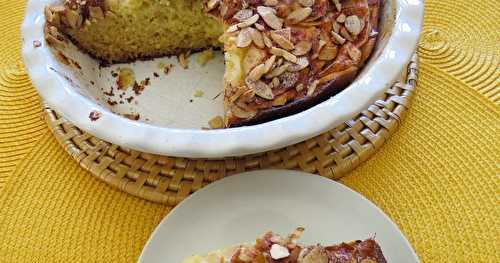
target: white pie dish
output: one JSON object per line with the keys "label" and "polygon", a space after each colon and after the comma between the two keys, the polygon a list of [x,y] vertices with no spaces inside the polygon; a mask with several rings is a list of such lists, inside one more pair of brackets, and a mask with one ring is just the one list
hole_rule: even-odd
{"label": "white pie dish", "polygon": [[[44,100],[67,119],[80,128],[102,139],[125,147],[156,154],[197,158],[214,158],[250,154],[279,148],[308,139],[336,126],[355,115],[379,98],[383,93],[399,76],[416,48],[423,20],[423,0],[385,0],[378,44],[369,62],[353,83],[342,92],[322,103],[298,114],[255,126],[207,131],[201,129],[212,116],[221,115],[222,105],[220,98],[211,100],[222,88],[221,82],[223,62],[219,57],[209,62],[209,66],[199,67],[191,58],[190,70],[181,70],[177,65],[169,75],[151,80],[152,84],[130,104],[126,103],[111,107],[105,102],[110,98],[102,94],[115,81],[109,77],[110,71],[119,67],[132,67],[139,80],[151,75],[158,61],[173,63],[173,59],[161,58],[157,60],[116,65],[106,68],[99,68],[98,62],[73,47],[69,47],[63,54],[77,61],[81,66],[81,71],[58,62],[54,53],[44,41],[43,32],[44,21],[43,8],[56,0],[29,0],[27,6],[26,16],[22,26],[24,64],[34,85]],[[139,113],[144,121],[133,121],[112,112]],[[91,120],[88,115],[96,110],[102,116],[97,120]],[[192,95],[199,89],[203,90],[206,98],[197,98]],[[33,45],[34,41],[40,41],[42,45],[38,48]],[[172,89],[164,87],[174,85]],[[120,100],[114,95],[113,100]]]}

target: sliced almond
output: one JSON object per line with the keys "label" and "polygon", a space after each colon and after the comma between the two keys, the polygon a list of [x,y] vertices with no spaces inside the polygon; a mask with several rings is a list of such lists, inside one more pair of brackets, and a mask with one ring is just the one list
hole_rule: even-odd
{"label": "sliced almond", "polygon": [[350,34],[345,27],[342,27],[340,31],[340,35],[347,40],[352,42],[353,40],[354,42],[354,39]]}
{"label": "sliced almond", "polygon": [[339,34],[333,31],[331,32],[334,39],[336,43],[341,45],[345,43],[346,41],[346,39],[344,38]]}
{"label": "sliced almond", "polygon": [[311,15],[312,11],[312,8],[308,7],[303,7],[305,8],[299,8],[290,13],[286,18],[287,23],[291,24],[295,24],[299,23],[304,20]]}
{"label": "sliced almond", "polygon": [[263,26],[263,25],[259,23],[255,23],[255,27],[258,29],[256,30],[263,31],[265,30],[265,26]]}
{"label": "sliced almond", "polygon": [[278,77],[274,77],[271,82],[272,83],[274,87],[278,87],[280,85],[280,81]]}
{"label": "sliced almond", "polygon": [[307,90],[307,94],[305,95],[310,96],[314,93],[315,89],[316,91],[317,86],[319,83],[319,81],[317,80],[313,81],[309,86],[308,84]]}
{"label": "sliced almond", "polygon": [[361,20],[355,15],[351,15],[351,16],[346,17],[344,25],[348,32],[355,36],[359,34],[362,30]]}
{"label": "sliced almond", "polygon": [[313,6],[315,1],[313,0],[300,0],[298,1],[302,6],[307,7],[311,7]]}
{"label": "sliced almond", "polygon": [[243,10],[239,10],[233,17],[235,19],[239,21],[240,22],[242,22],[248,19],[253,16],[253,11],[250,9],[241,9]]}
{"label": "sliced almond", "polygon": [[359,60],[360,62],[362,56],[362,52],[356,47],[353,45],[348,45],[347,48],[347,52],[349,56],[355,63],[359,63]]}
{"label": "sliced almond", "polygon": [[259,14],[267,25],[274,29],[281,29],[283,25],[283,20],[280,18],[276,16],[276,12],[273,8],[264,6],[258,6],[257,9],[258,14]]}
{"label": "sliced almond", "polygon": [[287,50],[291,50],[294,49],[294,44],[289,40],[283,36],[273,31],[271,31],[270,34],[271,38],[281,47]]}
{"label": "sliced almond", "polygon": [[286,72],[289,66],[288,64],[284,64],[284,65],[279,66],[275,68],[269,73],[266,75],[265,76],[266,79],[271,79],[275,77],[279,76],[285,72]]}
{"label": "sliced almond", "polygon": [[287,101],[287,96],[284,94],[283,94],[279,96],[273,100],[272,105],[273,106],[275,107],[285,105]]}
{"label": "sliced almond", "polygon": [[263,61],[266,57],[266,52],[263,50],[253,46],[251,46],[248,50],[247,54],[246,55],[243,60],[243,69],[245,74],[247,74],[256,66],[262,63]]}
{"label": "sliced almond", "polygon": [[257,47],[261,48],[265,48],[265,45],[262,34],[261,32],[255,29],[251,28],[249,28],[250,30],[250,35],[253,42]]}
{"label": "sliced almond", "polygon": [[296,63],[297,61],[297,57],[289,52],[285,50],[280,48],[272,47],[270,51],[271,53],[272,54],[283,57],[285,59],[291,62]]}
{"label": "sliced almond", "polygon": [[274,95],[271,88],[265,83],[262,81],[259,80],[253,83],[250,83],[249,87],[254,91],[256,95],[265,99],[271,100],[274,99]]}
{"label": "sliced almond", "polygon": [[264,74],[268,73],[272,68],[276,60],[276,55],[274,55],[269,58],[268,58],[264,64],[265,67],[264,68],[265,73]]}
{"label": "sliced almond", "polygon": [[297,92],[301,92],[304,88],[304,84],[303,83],[299,83],[295,88]]}
{"label": "sliced almond", "polygon": [[238,27],[241,28],[249,27],[256,23],[259,19],[259,15],[257,14],[256,14],[243,21],[242,22],[237,24]]}
{"label": "sliced almond", "polygon": [[338,12],[340,12],[342,10],[342,6],[340,2],[340,0],[332,0],[332,1],[334,4]]}
{"label": "sliced almond", "polygon": [[266,67],[265,64],[259,64],[250,71],[247,77],[248,80],[252,81],[256,81],[260,79],[266,72],[265,71]]}
{"label": "sliced almond", "polygon": [[293,64],[292,64],[288,67],[288,71],[293,72],[297,72],[309,66],[309,61],[307,57],[300,57],[297,59],[297,63]]}
{"label": "sliced almond", "polygon": [[220,4],[221,0],[209,0],[206,5],[207,8],[205,9],[208,11],[210,11],[216,8]]}
{"label": "sliced almond", "polygon": [[264,5],[267,6],[274,6],[278,5],[279,1],[277,0],[264,0]]}
{"label": "sliced almond", "polygon": [[249,46],[252,42],[251,33],[249,28],[243,28],[239,33],[237,37],[236,42],[237,47],[243,48]]}
{"label": "sliced almond", "polygon": [[319,54],[318,58],[321,60],[325,60],[327,61],[335,59],[337,55],[338,51],[337,47],[335,46],[325,46],[321,51]]}
{"label": "sliced almond", "polygon": [[256,111],[247,111],[235,105],[231,105],[233,106],[230,108],[231,113],[238,118],[247,119],[254,117],[256,115]]}
{"label": "sliced almond", "polygon": [[338,23],[344,23],[346,20],[346,15],[342,13],[342,14],[339,15],[336,20]]}
{"label": "sliced almond", "polygon": [[239,27],[238,29],[238,25],[232,25],[228,27],[226,31],[228,33],[232,33],[238,31]]}
{"label": "sliced almond", "polygon": [[273,45],[271,39],[265,34],[261,35],[263,36],[264,43],[266,47],[271,48],[272,48]]}
{"label": "sliced almond", "polygon": [[310,51],[312,47],[312,43],[309,41],[300,41],[295,45],[295,49],[291,53],[297,56],[301,56],[305,55]]}
{"label": "sliced almond", "polygon": [[332,29],[335,33],[339,33],[341,28],[341,26],[338,22],[334,21],[332,23]]}

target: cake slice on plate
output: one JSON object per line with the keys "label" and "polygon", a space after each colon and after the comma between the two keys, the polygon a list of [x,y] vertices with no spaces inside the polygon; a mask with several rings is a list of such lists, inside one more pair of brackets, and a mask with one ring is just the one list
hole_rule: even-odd
{"label": "cake slice on plate", "polygon": [[233,127],[260,123],[291,115],[309,108],[329,98],[342,90],[352,82],[372,52],[377,38],[380,12],[380,0],[139,0],[65,0],[63,4],[48,6],[45,11],[46,21],[46,40],[57,45],[66,35],[83,50],[106,63],[127,62],[132,60],[179,54],[184,51],[215,47],[224,47],[226,67],[223,86],[224,90],[224,127]]}
{"label": "cake slice on plate", "polygon": [[181,263],[273,263],[277,262],[288,263],[386,263],[380,247],[374,239],[361,240],[329,246],[316,245],[306,246],[296,243],[305,229],[298,228],[286,238],[284,238],[271,232],[265,234],[256,240],[255,244],[248,244],[240,245],[212,252],[205,256],[196,255],[186,259]]}

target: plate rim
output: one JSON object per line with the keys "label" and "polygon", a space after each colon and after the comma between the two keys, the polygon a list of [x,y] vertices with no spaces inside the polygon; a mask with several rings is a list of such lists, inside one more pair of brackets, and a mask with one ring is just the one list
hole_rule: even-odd
{"label": "plate rim", "polygon": [[[22,49],[23,61],[32,82],[41,96],[65,118],[87,132],[106,141],[140,151],[162,155],[193,158],[216,158],[247,155],[282,148],[312,138],[340,124],[358,113],[381,96],[389,84],[395,80],[412,55],[417,45],[423,22],[423,0],[394,0],[396,7],[394,30],[381,54],[363,76],[354,81],[349,87],[330,99],[309,109],[294,115],[253,126],[217,130],[183,129],[162,127],[140,122],[133,121],[113,113],[104,107],[78,93],[71,87],[71,83],[51,70],[50,66],[58,64],[54,56],[47,47],[43,35],[44,18],[41,11],[48,1],[28,0],[26,14],[21,29],[23,40]],[[93,110],[102,113],[98,121],[90,120],[89,115]],[[32,45],[35,40],[43,42],[42,47],[36,48]]]}
{"label": "plate rim", "polygon": [[[265,169],[263,170],[258,170],[245,172],[225,177],[212,183],[193,193],[172,209],[160,222],[151,233],[140,254],[137,261],[139,263],[146,263],[145,259],[148,249],[154,241],[155,236],[159,235],[162,227],[167,224],[168,218],[185,205],[190,203],[194,199],[215,187],[222,182],[233,180],[238,180],[238,177],[249,176],[292,176],[309,177],[313,180],[321,180],[345,191],[360,199],[369,206],[374,209],[398,232],[403,243],[409,250],[411,253],[415,262],[420,262],[419,258],[411,244],[396,223],[379,207],[360,193],[339,182],[320,176],[302,171],[279,169]],[[286,173],[286,175],[280,174],[282,173]]]}

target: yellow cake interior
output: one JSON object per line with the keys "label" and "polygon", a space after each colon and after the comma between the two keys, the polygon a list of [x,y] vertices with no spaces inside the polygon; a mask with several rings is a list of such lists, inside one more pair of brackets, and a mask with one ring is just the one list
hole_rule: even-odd
{"label": "yellow cake interior", "polygon": [[186,50],[200,49],[220,45],[218,39],[223,31],[221,22],[207,15],[203,9],[203,0],[103,0],[105,13],[101,13],[106,19],[102,19],[100,12],[90,12],[90,19],[86,20],[81,27],[66,28],[66,33],[82,48],[93,55],[108,62],[121,62],[140,58],[174,54]]}

